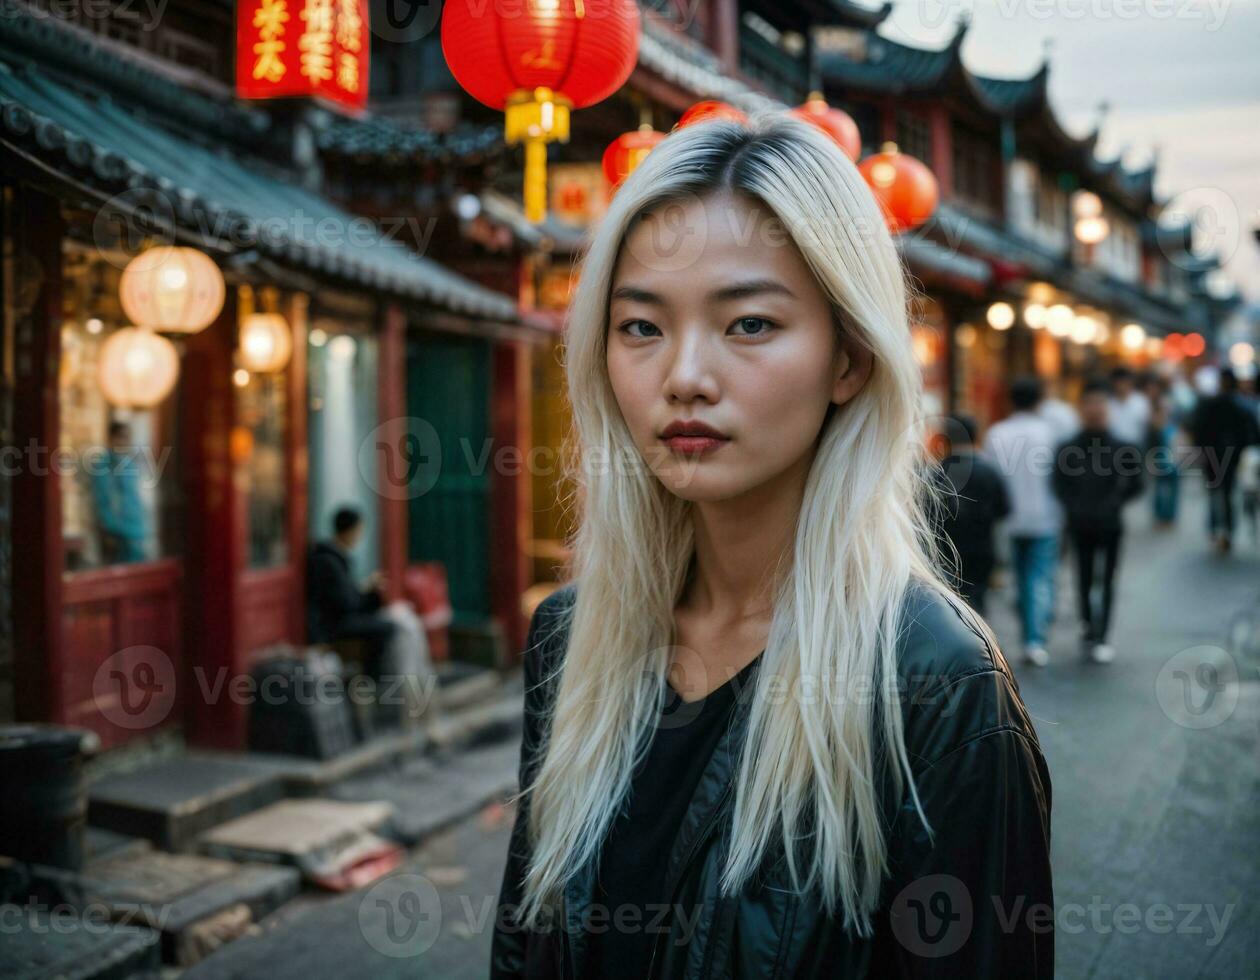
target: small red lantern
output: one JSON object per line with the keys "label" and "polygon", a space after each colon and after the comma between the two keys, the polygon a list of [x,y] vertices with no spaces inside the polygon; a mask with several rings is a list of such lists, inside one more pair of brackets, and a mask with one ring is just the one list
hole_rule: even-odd
{"label": "small red lantern", "polygon": [[1179,361],[1185,358],[1186,354],[1185,344],[1186,338],[1180,333],[1172,332],[1164,337],[1162,355],[1166,360]]}
{"label": "small red lantern", "polygon": [[928,167],[916,158],[899,152],[895,143],[889,142],[883,144],[881,151],[868,157],[859,164],[859,169],[883,211],[890,231],[895,234],[916,227],[929,219],[936,209],[939,199],[939,189],[936,179]]}
{"label": "small red lantern", "polygon": [[850,159],[856,162],[861,152],[861,139],[857,124],[848,114],[839,109],[831,107],[825,100],[821,92],[812,91],[806,102],[790,111],[790,115],[815,125],[821,129],[835,141]]}
{"label": "small red lantern", "polygon": [[1196,358],[1203,354],[1206,348],[1206,343],[1204,337],[1198,333],[1192,332],[1183,337],[1181,348],[1186,357],[1191,358]]}
{"label": "small red lantern", "polygon": [[601,102],[622,86],[637,62],[640,17],[637,4],[625,0],[594,4],[586,0],[526,0],[520,5],[485,4],[476,0],[446,0],[442,15],[441,42],[447,64],[460,85],[474,98],[493,109],[505,110],[505,133],[508,143],[525,143],[525,208],[528,219],[536,223],[544,219],[546,204],[546,143],[569,139],[569,112]]}
{"label": "small red lantern", "polygon": [[694,104],[685,111],[675,127],[679,129],[698,122],[711,119],[723,119],[743,123],[748,123],[748,117],[742,110],[730,104],[716,100],[705,100]]}
{"label": "small red lantern", "polygon": [[628,177],[655,147],[665,138],[666,134],[653,129],[650,124],[644,124],[637,130],[625,133],[616,138],[606,149],[602,157],[602,167],[604,175],[614,190]]}

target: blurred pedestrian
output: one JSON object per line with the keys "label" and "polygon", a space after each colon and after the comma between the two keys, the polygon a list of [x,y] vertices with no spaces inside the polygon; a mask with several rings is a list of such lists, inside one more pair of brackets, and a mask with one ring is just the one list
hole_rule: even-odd
{"label": "blurred pedestrian", "polygon": [[108,429],[108,448],[99,466],[92,468],[91,484],[103,564],[139,562],[147,559],[146,543],[149,531],[148,517],[142,498],[140,487],[141,476],[134,449],[131,426],[124,421],[110,421]]}
{"label": "blurred pedestrian", "polygon": [[1204,474],[1209,497],[1209,532],[1220,552],[1225,553],[1231,549],[1235,520],[1233,499],[1236,479],[1244,448],[1260,442],[1260,425],[1239,397],[1237,381],[1233,371],[1227,368],[1219,371],[1217,390],[1201,399],[1190,421],[1190,429]]}
{"label": "blurred pedestrian", "polygon": [[1047,639],[1055,603],[1055,586],[1063,512],[1052,490],[1051,482],[1057,443],[1052,425],[1036,413],[1044,393],[1040,379],[1029,376],[1013,380],[1009,393],[1014,413],[991,427],[986,442],[987,454],[1005,480],[1011,511],[1006,527],[1010,536],[1012,563],[1016,581],[1025,660],[1040,667],[1048,663]]}
{"label": "blurred pedestrian", "polygon": [[944,516],[940,531],[952,545],[958,557],[952,583],[958,592],[974,609],[983,614],[988,587],[995,563],[994,525],[1011,512],[1005,481],[994,465],[976,452],[977,422],[971,415],[953,415],[947,421],[946,454],[941,463],[945,486]]}
{"label": "blurred pedestrian", "polygon": [[1153,481],[1152,506],[1156,527],[1163,529],[1171,528],[1175,523],[1178,509],[1181,471],[1176,457],[1177,425],[1173,422],[1170,398],[1165,394],[1148,394],[1152,399],[1152,409],[1146,444],[1147,458],[1150,464]]}
{"label": "blurred pedestrian", "polygon": [[1139,379],[1131,369],[1122,365],[1114,368],[1110,373],[1111,393],[1108,410],[1110,430],[1117,439],[1135,445],[1141,445],[1144,441],[1151,408],[1149,399],[1138,387]]}
{"label": "blurred pedestrian", "polygon": [[1056,442],[1062,442],[1076,434],[1081,426],[1077,411],[1065,400],[1052,391],[1047,390],[1037,408],[1037,414],[1051,424],[1055,432]]}
{"label": "blurred pedestrian", "polygon": [[[1106,663],[1114,659],[1114,649],[1108,642],[1116,575],[1123,536],[1122,510],[1125,504],[1140,494],[1143,488],[1143,452],[1139,445],[1118,439],[1109,427],[1110,386],[1102,379],[1089,382],[1083,389],[1080,407],[1082,431],[1058,449],[1053,488],[1064,506],[1069,540],[1076,557],[1078,598],[1085,653],[1096,663]],[[1100,602],[1094,602],[1094,585],[1099,586]]]}

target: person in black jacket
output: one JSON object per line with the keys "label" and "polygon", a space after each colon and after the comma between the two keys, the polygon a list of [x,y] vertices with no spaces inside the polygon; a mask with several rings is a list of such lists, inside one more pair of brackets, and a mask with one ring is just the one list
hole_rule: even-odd
{"label": "person in black jacket", "polygon": [[1221,369],[1219,376],[1219,392],[1201,399],[1188,424],[1194,443],[1199,451],[1209,497],[1210,531],[1220,552],[1227,552],[1231,549],[1235,518],[1233,499],[1236,479],[1243,451],[1248,446],[1260,442],[1257,419],[1239,397],[1237,378],[1231,369]]}
{"label": "person in black jacket", "polygon": [[372,677],[379,677],[385,651],[397,627],[392,621],[380,613],[383,605],[383,582],[378,572],[370,577],[364,588],[360,588],[352,578],[350,555],[363,533],[363,517],[353,508],[341,508],[333,515],[333,539],[315,544],[309,555],[307,569],[307,601],[308,641],[318,643],[341,639],[364,639],[368,645],[368,657],[363,669]]}
{"label": "person in black jacket", "polygon": [[[1119,560],[1123,532],[1122,511],[1125,504],[1142,492],[1144,459],[1141,447],[1117,439],[1108,428],[1110,387],[1106,381],[1096,379],[1084,385],[1080,405],[1083,430],[1058,448],[1053,484],[1055,492],[1065,507],[1069,539],[1076,555],[1079,605],[1084,644],[1092,661],[1102,664],[1114,659],[1114,649],[1107,641],[1112,611],[1115,578]],[[1102,594],[1096,605],[1093,596],[1096,580]]]}
{"label": "person in black jacket", "polygon": [[995,524],[1010,513],[1010,503],[1005,481],[995,466],[976,452],[977,422],[969,415],[962,414],[948,417],[945,434],[949,452],[940,462],[945,483],[944,513],[940,531],[956,550],[958,561],[952,577],[957,591],[974,608],[983,615],[988,587],[995,563],[993,532]]}

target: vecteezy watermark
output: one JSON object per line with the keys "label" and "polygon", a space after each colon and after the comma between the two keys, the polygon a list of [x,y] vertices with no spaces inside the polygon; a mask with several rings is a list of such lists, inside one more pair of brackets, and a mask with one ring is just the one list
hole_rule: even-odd
{"label": "vecteezy watermark", "polygon": [[1175,723],[1189,729],[1205,729],[1219,725],[1229,718],[1237,706],[1240,694],[1238,664],[1228,652],[1218,646],[1202,645],[1182,650],[1169,659],[1158,672],[1155,681],[1155,698],[1166,716]]}
{"label": "vecteezy watermark", "polygon": [[108,446],[98,445],[79,447],[48,446],[32,439],[25,446],[7,445],[0,448],[0,476],[13,476],[24,474],[40,477],[51,475],[66,476],[81,474],[90,477],[126,474],[136,477],[144,487],[156,487],[172,455],[173,447],[165,446],[159,450],[146,446],[133,446],[116,450]]}
{"label": "vecteezy watermark", "polygon": [[1236,906],[1232,902],[1221,907],[1205,903],[1158,903],[1110,902],[1095,894],[1087,903],[1030,901],[1027,895],[992,894],[977,902],[962,879],[940,872],[911,881],[898,893],[890,909],[890,925],[895,938],[909,952],[922,958],[940,958],[956,954],[974,936],[1015,935],[1018,931],[1043,936],[1056,931],[1071,935],[1092,932],[1099,935],[1149,933],[1207,937],[1204,944],[1212,949],[1222,942]]}
{"label": "vecteezy watermark", "polygon": [[64,903],[49,904],[30,897],[24,902],[6,902],[0,905],[0,935],[28,934],[65,936],[80,933],[103,935],[115,929],[119,925],[140,925],[163,930],[173,910],[168,903],[157,904],[128,902],[125,906],[111,906],[102,902],[94,901],[79,905]]}
{"label": "vecteezy watermark", "polygon": [[382,497],[395,500],[412,499],[427,493],[437,483],[442,471],[442,444],[436,428],[425,419],[413,416],[392,418],[378,426],[361,442],[357,456],[359,472],[366,484]]}
{"label": "vecteezy watermark", "polygon": [[41,0],[41,3],[5,4],[0,9],[0,16],[19,16],[12,8],[16,7],[22,11],[21,16],[28,16],[37,20],[55,19],[82,25],[86,22],[111,20],[125,22],[130,30],[146,33],[157,28],[163,16],[169,0]]}
{"label": "vecteezy watermark", "polygon": [[[1114,21],[1167,20],[1190,23],[1204,22],[1205,30],[1213,32],[1221,28],[1231,0],[994,0],[993,4],[985,8],[985,16],[1009,20],[1024,18],[1033,21],[1060,20],[1069,22],[1086,20],[1102,22]],[[909,9],[917,25],[934,30],[954,20],[962,13],[970,14],[974,7],[972,0],[921,0]],[[902,23],[903,29],[910,30],[910,25]]]}
{"label": "vecteezy watermark", "polygon": [[116,726],[130,730],[150,729],[161,724],[170,716],[176,701],[177,685],[174,667],[170,657],[156,646],[138,645],[121,649],[103,661],[94,674],[92,688],[94,703],[103,717]]}
{"label": "vecteezy watermark", "polygon": [[375,951],[392,958],[406,958],[420,955],[432,947],[439,937],[443,920],[441,895],[432,881],[420,874],[400,874],[383,879],[364,894],[359,903],[358,922],[361,935]]}
{"label": "vecteezy watermark", "polygon": [[905,949],[915,955],[926,958],[937,958],[952,955],[960,950],[971,935],[974,921],[974,910],[970,893],[963,880],[948,874],[935,874],[916,879],[899,892],[890,908],[890,923],[893,934]]}
{"label": "vecteezy watermark", "polygon": [[309,706],[347,703],[357,706],[376,705],[405,708],[411,717],[420,717],[438,692],[437,676],[385,672],[376,677],[359,673],[346,680],[334,672],[299,671],[295,673],[271,673],[260,676],[233,672],[224,666],[210,672],[200,665],[192,669],[196,692],[204,704],[213,705],[225,700],[234,705],[249,706],[260,703],[270,706],[290,705]]}

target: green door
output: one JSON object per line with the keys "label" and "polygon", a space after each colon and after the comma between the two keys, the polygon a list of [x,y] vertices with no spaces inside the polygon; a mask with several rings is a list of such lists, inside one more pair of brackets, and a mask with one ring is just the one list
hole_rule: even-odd
{"label": "green door", "polygon": [[484,340],[426,334],[407,343],[407,413],[430,424],[437,435],[441,449],[441,462],[436,482],[429,490],[409,500],[409,561],[442,561],[446,569],[455,625],[468,626],[483,624],[490,616],[489,522],[492,461],[489,408],[490,346]]}

